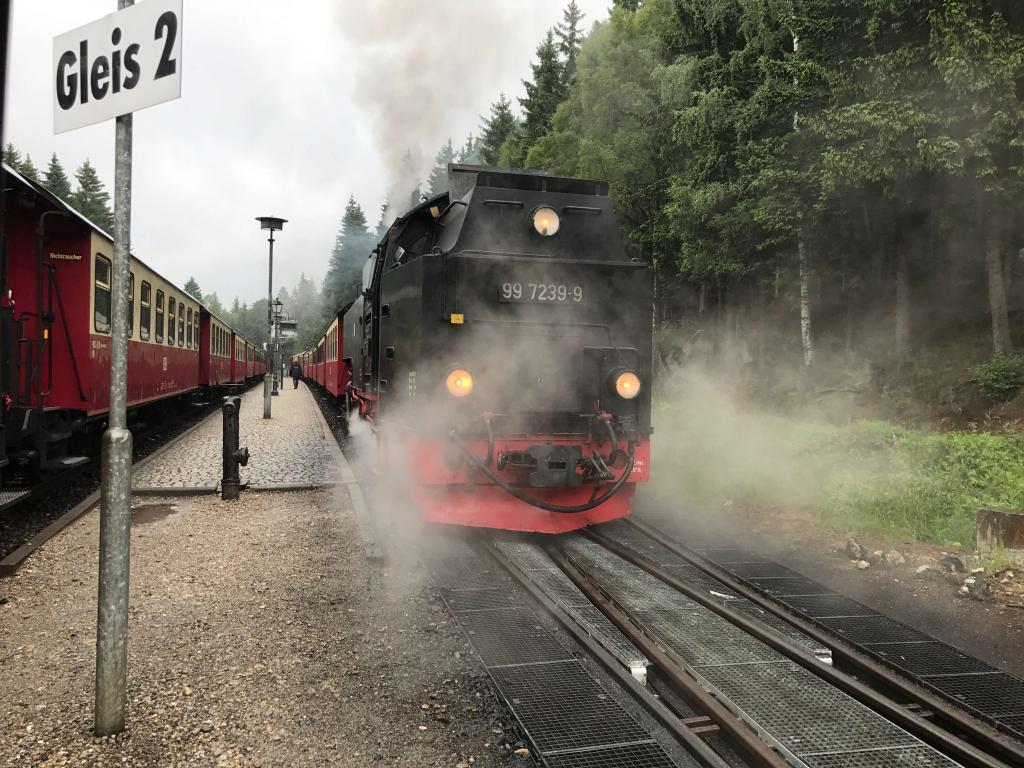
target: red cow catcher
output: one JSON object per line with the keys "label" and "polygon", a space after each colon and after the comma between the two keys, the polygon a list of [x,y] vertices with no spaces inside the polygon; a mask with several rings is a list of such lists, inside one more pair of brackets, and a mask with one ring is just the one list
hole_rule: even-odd
{"label": "red cow catcher", "polygon": [[[649,468],[652,275],[648,265],[624,253],[605,183],[465,166],[450,166],[450,192],[427,201],[396,221],[371,255],[363,271],[363,294],[343,312],[337,353],[351,371],[350,402],[375,433],[383,470],[408,480],[410,496],[428,521],[556,533],[627,515],[637,483],[647,481]],[[323,381],[324,340],[316,348],[313,376]]]}

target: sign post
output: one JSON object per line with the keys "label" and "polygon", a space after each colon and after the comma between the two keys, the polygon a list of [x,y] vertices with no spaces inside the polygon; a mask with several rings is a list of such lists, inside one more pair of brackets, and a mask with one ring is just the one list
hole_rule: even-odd
{"label": "sign post", "polygon": [[127,424],[127,381],[129,306],[133,111],[180,97],[182,72],[180,67],[182,0],[150,0],[135,8],[133,0],[117,0],[118,12],[54,38],[54,126],[56,134],[116,117],[115,144],[114,216],[111,313],[111,359],[108,427],[102,438],[101,504],[94,733],[101,736],[120,732],[125,728],[131,509],[132,436]]}

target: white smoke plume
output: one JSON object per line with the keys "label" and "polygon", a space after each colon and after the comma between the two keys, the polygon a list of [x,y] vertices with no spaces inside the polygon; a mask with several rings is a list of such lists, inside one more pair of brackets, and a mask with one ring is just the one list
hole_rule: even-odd
{"label": "white smoke plume", "polygon": [[[529,75],[529,64],[546,29],[561,20],[562,4],[548,0],[367,0],[360,3],[344,3],[335,16],[357,59],[354,96],[367,118],[388,176],[388,199],[403,207],[412,191],[428,176],[437,149],[450,137],[457,146],[469,133],[478,134],[478,116],[487,112],[502,90],[510,95],[521,92],[521,79]],[[595,19],[589,14],[587,25]]]}

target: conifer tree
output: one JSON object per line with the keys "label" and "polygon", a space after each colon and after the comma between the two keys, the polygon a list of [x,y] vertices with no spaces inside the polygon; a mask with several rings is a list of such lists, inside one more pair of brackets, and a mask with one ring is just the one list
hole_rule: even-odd
{"label": "conifer tree", "polygon": [[326,311],[331,312],[338,310],[353,298],[353,285],[359,278],[363,266],[372,247],[372,237],[368,230],[366,217],[353,195],[349,197],[335,242],[324,283],[324,299]]}
{"label": "conifer tree", "polygon": [[52,193],[64,201],[70,201],[72,194],[71,184],[65,172],[55,153],[51,157],[50,161],[42,181],[43,185]]}
{"label": "conifer tree", "polygon": [[2,159],[4,163],[17,170],[20,164],[20,154],[13,144],[14,143],[8,142],[3,149],[2,155]]}
{"label": "conifer tree", "polygon": [[220,317],[224,317],[226,312],[216,292],[212,292],[203,296],[202,302],[210,312]]}
{"label": "conifer tree", "polygon": [[113,229],[113,216],[109,206],[109,193],[105,191],[104,186],[92,164],[87,158],[75,173],[78,188],[73,192],[70,204],[83,215],[108,232]]}
{"label": "conifer tree", "polygon": [[532,81],[523,81],[527,96],[519,100],[524,111],[523,134],[523,143],[513,148],[516,155],[510,158],[515,165],[522,165],[526,150],[546,134],[550,127],[552,116],[566,94],[563,65],[559,59],[559,52],[556,44],[553,30],[549,29],[544,39],[537,49],[537,62],[531,65],[533,76]]}
{"label": "conifer tree", "polygon": [[483,119],[481,126],[481,136],[478,144],[481,157],[484,163],[488,165],[498,165],[502,147],[509,138],[517,131],[518,123],[511,109],[511,104],[503,92],[497,101],[491,105],[489,117]]}
{"label": "conifer tree", "polygon": [[19,165],[18,169],[21,174],[27,178],[38,183],[40,182],[40,178],[38,170],[32,161],[30,155],[26,154],[25,157]]}
{"label": "conifer tree", "polygon": [[428,195],[432,197],[445,192],[448,188],[448,164],[455,162],[455,154],[451,139],[449,139],[440,149],[435,158],[435,162],[430,174],[428,181]]}
{"label": "conifer tree", "polygon": [[503,92],[499,99],[491,105],[489,117],[481,118],[481,135],[478,143],[483,162],[489,165],[494,165],[498,163],[502,146],[511,134],[515,132],[518,126],[517,121],[511,109],[511,104]]}
{"label": "conifer tree", "polygon": [[638,10],[643,0],[613,0],[614,6],[620,7],[630,12],[634,12]]}
{"label": "conifer tree", "polygon": [[203,294],[197,281],[194,276],[190,276],[184,285],[183,290],[198,301],[203,302],[204,298]]}
{"label": "conifer tree", "polygon": [[566,84],[570,83],[575,75],[576,67],[576,61],[583,35],[581,24],[585,16],[577,4],[575,0],[571,0],[563,12],[563,21],[557,25],[556,32],[559,50],[563,58],[563,76]]}
{"label": "conifer tree", "polygon": [[391,217],[391,205],[389,200],[385,200],[381,205],[380,210],[380,216],[375,231],[375,239],[379,241],[384,237],[390,225],[389,220]]}
{"label": "conifer tree", "polygon": [[481,150],[480,143],[471,133],[460,150],[456,159],[458,163],[463,164],[477,165],[481,163]]}

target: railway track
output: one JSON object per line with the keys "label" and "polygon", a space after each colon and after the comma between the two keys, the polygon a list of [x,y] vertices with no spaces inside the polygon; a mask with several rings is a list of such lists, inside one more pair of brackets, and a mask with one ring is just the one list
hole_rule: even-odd
{"label": "railway track", "polygon": [[[475,542],[557,617],[575,638],[702,764],[762,766],[794,765],[815,768],[894,766],[969,766],[976,768],[1024,765],[1024,745],[981,719],[915,683],[870,656],[829,635],[805,617],[793,616],[710,562],[666,540],[655,530],[618,522],[589,532],[550,539],[503,537]],[[692,743],[697,739],[714,752],[714,763]],[[635,763],[608,761],[601,766],[627,766]],[[636,680],[649,678],[646,688]]]}

